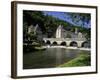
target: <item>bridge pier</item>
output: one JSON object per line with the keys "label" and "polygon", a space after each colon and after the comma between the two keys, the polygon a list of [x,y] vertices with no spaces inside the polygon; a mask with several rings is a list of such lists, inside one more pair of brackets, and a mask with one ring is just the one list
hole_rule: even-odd
{"label": "bridge pier", "polygon": [[77,41],[78,45],[78,47],[82,47],[82,43],[85,41]]}
{"label": "bridge pier", "polygon": [[70,46],[71,41],[67,41],[66,44],[67,42],[67,46]]}

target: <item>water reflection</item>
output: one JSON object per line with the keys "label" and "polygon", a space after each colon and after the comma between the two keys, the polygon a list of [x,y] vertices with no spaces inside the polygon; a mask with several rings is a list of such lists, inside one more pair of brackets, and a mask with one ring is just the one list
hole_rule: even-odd
{"label": "water reflection", "polygon": [[[28,53],[24,54],[23,61],[23,68],[25,69],[40,68],[46,68],[57,67],[57,66],[69,61],[70,60],[76,57],[77,57],[77,55],[82,51],[80,50],[75,50],[60,48],[47,48],[46,50],[42,51],[38,51],[30,53]],[[91,53],[88,51],[84,52],[87,53]]]}

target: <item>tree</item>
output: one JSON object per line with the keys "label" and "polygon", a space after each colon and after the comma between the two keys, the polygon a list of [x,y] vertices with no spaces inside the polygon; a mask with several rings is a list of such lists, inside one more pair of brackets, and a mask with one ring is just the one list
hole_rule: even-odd
{"label": "tree", "polygon": [[80,26],[85,27],[83,26],[88,27],[84,25],[86,24],[90,24],[91,17],[90,14],[86,13],[66,13],[64,14],[69,15],[70,19],[71,17],[72,22],[76,24],[80,24]]}

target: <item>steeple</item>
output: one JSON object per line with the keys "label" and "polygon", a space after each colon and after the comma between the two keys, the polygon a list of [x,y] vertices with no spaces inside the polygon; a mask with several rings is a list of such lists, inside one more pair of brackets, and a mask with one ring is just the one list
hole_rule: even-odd
{"label": "steeple", "polygon": [[75,34],[78,34],[78,30],[79,29],[75,28]]}
{"label": "steeple", "polygon": [[36,34],[36,32],[39,26],[37,23],[34,29],[34,34]]}

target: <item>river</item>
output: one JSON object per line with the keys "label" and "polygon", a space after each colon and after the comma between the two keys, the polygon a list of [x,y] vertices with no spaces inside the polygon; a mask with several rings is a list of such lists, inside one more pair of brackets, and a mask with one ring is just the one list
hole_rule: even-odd
{"label": "river", "polygon": [[37,51],[26,53],[23,54],[23,69],[27,69],[42,68],[51,68],[56,67],[64,63],[69,61],[70,60],[71,60],[76,57],[82,52],[84,52],[84,54],[90,54],[90,51],[84,51],[76,49],[72,50],[74,49],[70,49],[58,48],[48,48],[45,50],[41,51]]}

